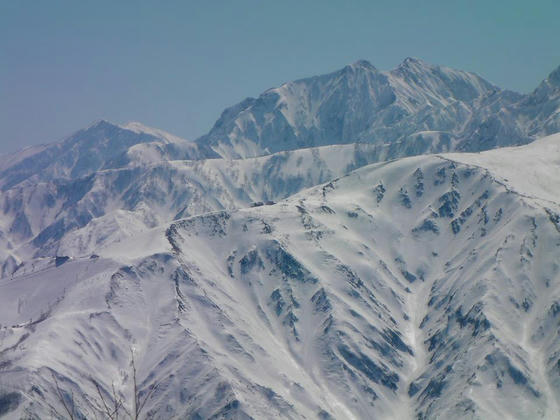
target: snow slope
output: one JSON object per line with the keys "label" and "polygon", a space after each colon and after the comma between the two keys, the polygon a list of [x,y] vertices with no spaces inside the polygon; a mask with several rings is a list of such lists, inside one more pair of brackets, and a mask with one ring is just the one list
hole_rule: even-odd
{"label": "snow slope", "polygon": [[0,196],[0,240],[4,245],[2,273],[11,273],[20,261],[34,256],[59,255],[83,255],[94,252],[102,246],[174,219],[216,210],[246,207],[254,203],[276,201],[302,190],[345,174],[351,170],[383,158],[384,149],[365,145],[341,145],[279,153],[259,158],[233,161],[218,159],[194,161],[174,161],[160,160],[154,163],[134,163],[121,168],[101,170],[89,175],[73,179],[57,178],[34,183],[27,181],[6,189]]}
{"label": "snow slope", "polygon": [[[364,166],[347,175],[295,194],[275,204],[194,215],[107,242],[96,255],[70,255],[71,259],[49,257],[27,260],[13,275],[0,279],[0,394],[0,413],[10,418],[64,414],[53,376],[58,379],[60,394],[80,418],[99,415],[96,382],[107,400],[111,400],[111,383],[130,409],[130,350],[134,352],[141,394],[159,384],[146,403],[146,418],[408,418],[555,419],[560,408],[560,210],[558,176],[560,134],[521,147],[474,154],[423,156]],[[282,173],[289,172],[297,158],[288,154]]]}
{"label": "snow slope", "polygon": [[558,180],[560,180],[560,146],[559,135],[555,134],[538,140],[527,146],[500,149],[478,154],[449,154],[448,156],[456,161],[484,167],[492,168],[492,174],[510,188],[518,193],[539,201],[545,206],[548,204],[553,206],[558,204],[559,194]]}

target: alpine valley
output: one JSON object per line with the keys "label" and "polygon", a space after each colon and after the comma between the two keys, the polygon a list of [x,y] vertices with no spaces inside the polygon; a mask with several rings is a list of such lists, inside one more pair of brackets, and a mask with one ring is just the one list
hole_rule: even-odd
{"label": "alpine valley", "polygon": [[207,134],[192,142],[138,123],[118,125],[101,120],[60,142],[32,147],[0,158],[0,416],[10,419],[72,418],[247,419],[558,419],[560,411],[560,66],[530,94],[523,95],[498,88],[477,75],[408,58],[393,71],[380,71],[363,59],[333,73],[290,82],[226,109]]}

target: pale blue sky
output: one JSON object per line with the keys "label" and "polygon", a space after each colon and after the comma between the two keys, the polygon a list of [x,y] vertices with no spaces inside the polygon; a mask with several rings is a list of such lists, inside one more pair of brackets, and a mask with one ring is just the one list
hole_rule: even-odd
{"label": "pale blue sky", "polygon": [[0,153],[12,151],[27,145],[55,141],[101,118],[120,123],[136,120],[193,140],[208,130],[225,107],[289,80],[329,72],[363,57],[381,69],[391,69],[408,56],[415,56],[430,62],[476,72],[502,87],[523,92],[529,92],[560,63],[560,0],[384,1],[319,0],[141,1],[58,1],[0,0]]}

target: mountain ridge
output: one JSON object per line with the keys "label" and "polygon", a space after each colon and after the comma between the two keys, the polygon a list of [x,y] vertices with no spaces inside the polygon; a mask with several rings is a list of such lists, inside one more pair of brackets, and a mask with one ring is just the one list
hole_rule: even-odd
{"label": "mountain ridge", "polygon": [[[0,157],[0,177],[22,159],[30,166],[49,165],[62,152],[67,154],[68,143],[84,132],[96,137],[95,128],[118,131],[127,129],[138,136],[128,147],[140,144],[131,153],[137,157],[126,157],[127,147],[120,151],[122,162],[114,159],[112,164],[124,164],[137,158],[141,160],[231,158],[253,157],[288,150],[334,144],[362,142],[378,144],[393,143],[408,143],[408,155],[453,151],[476,151],[525,143],[560,130],[560,94],[556,87],[560,67],[553,71],[533,92],[524,95],[497,87],[476,74],[430,64],[418,58],[408,57],[392,71],[381,71],[366,60],[359,60],[331,73],[295,80],[267,90],[257,98],[248,98],[224,110],[210,131],[192,143],[158,129],[142,126],[141,122],[119,125],[101,120],[59,142],[33,146],[27,151]],[[253,115],[253,108],[258,108],[263,115]],[[20,174],[11,182],[17,182],[26,176]],[[288,97],[280,94],[295,89]],[[248,132],[238,127],[246,123]],[[333,102],[326,110],[324,101]],[[317,95],[325,97],[319,102],[315,101]],[[243,117],[253,121],[243,123]],[[399,153],[391,158],[403,157]],[[349,85],[342,89],[340,83]],[[291,94],[295,99],[288,100]]]}
{"label": "mountain ridge", "polygon": [[[559,196],[558,184],[547,180],[550,191],[527,199],[520,181],[531,176],[534,167],[559,166],[560,134],[517,148],[471,154],[419,156],[365,166],[337,179],[302,191],[272,205],[210,212],[176,220],[100,249],[96,258],[75,254],[57,267],[54,258],[41,258],[0,282],[3,292],[2,318],[11,326],[1,329],[4,363],[18,368],[4,369],[2,377],[21,397],[15,412],[47,413],[51,406],[60,411],[51,375],[56,375],[63,393],[73,394],[78,413],[88,418],[97,412],[88,402],[95,394],[89,375],[106,391],[114,380],[117,393],[127,396],[132,386],[126,380],[126,369],[130,345],[135,347],[140,390],[161,383],[147,405],[147,416],[183,417],[268,418],[370,418],[438,418],[553,418],[560,398],[560,385],[555,368],[560,350],[557,303],[560,298],[558,255],[559,251],[558,209],[541,200]],[[49,295],[20,293],[32,284]],[[25,384],[34,384],[35,390],[25,389]]]}
{"label": "mountain ridge", "polygon": [[[539,135],[553,134],[552,129],[538,127],[527,129],[526,113],[519,104],[524,99],[530,102],[536,93],[524,95],[500,89],[474,73],[465,72],[442,66],[429,64],[419,59],[408,57],[394,70],[381,71],[365,60],[360,60],[339,70],[323,75],[287,82],[276,88],[269,89],[257,98],[248,98],[236,105],[225,110],[211,131],[195,141],[199,144],[210,145],[218,154],[228,157],[247,157],[289,149],[337,143],[406,141],[422,131],[438,131],[454,149],[467,151],[484,150],[494,147],[527,143]],[[423,152],[440,152],[435,146]],[[325,106],[332,97],[336,104]]]}

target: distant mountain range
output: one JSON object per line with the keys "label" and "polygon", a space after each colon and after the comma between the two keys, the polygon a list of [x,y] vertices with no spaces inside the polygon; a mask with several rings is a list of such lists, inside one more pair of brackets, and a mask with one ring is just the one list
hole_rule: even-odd
{"label": "distant mountain range", "polygon": [[379,145],[399,145],[390,158],[427,153],[450,151],[481,151],[503,146],[525,144],[539,137],[560,131],[560,66],[530,94],[524,95],[500,89],[475,74],[426,63],[420,59],[407,58],[396,69],[386,72],[380,71],[366,61],[359,61],[333,73],[291,82],[265,92],[257,98],[249,98],[225,111],[209,133],[197,140],[198,145],[210,146],[221,157],[244,158],[300,148],[361,142]]}
{"label": "distant mountain range", "polygon": [[225,110],[208,134],[192,142],[135,122],[120,126],[101,120],[58,143],[31,147],[0,158],[0,415],[9,418],[109,418],[105,405],[118,408],[120,418],[133,417],[135,397],[144,403],[139,418],[246,419],[254,418],[385,419],[556,419],[560,405],[560,67],[527,96],[502,90],[476,75],[408,58],[396,69],[385,73],[362,60],[333,73],[288,83]]}

